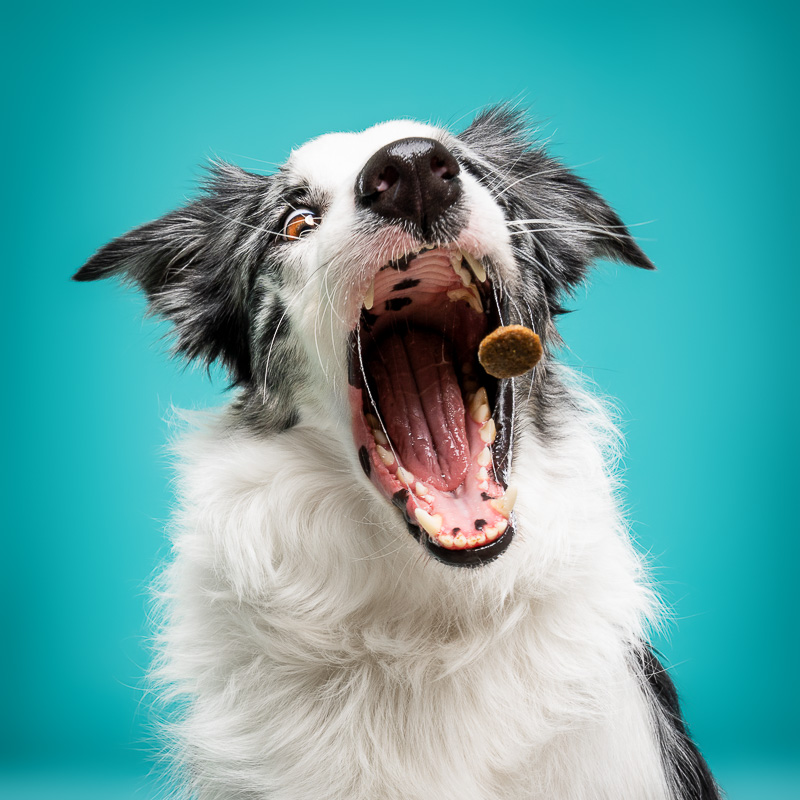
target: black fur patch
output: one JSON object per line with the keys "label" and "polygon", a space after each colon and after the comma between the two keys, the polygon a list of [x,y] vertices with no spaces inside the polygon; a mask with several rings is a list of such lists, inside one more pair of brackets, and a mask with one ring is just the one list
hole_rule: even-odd
{"label": "black fur patch", "polygon": [[676,689],[669,675],[648,645],[644,645],[634,653],[636,670],[648,692],[653,703],[662,713],[653,715],[664,769],[671,785],[676,792],[676,800],[721,800],[720,791],[703,757],[690,737],[681,713]]}

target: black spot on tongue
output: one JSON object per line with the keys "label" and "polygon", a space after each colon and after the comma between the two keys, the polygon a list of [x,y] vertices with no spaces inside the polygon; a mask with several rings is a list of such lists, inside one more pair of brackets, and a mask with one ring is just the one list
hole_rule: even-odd
{"label": "black spot on tongue", "polygon": [[404,467],[412,472],[416,478],[442,491],[451,491],[464,482],[469,465],[469,453],[463,400],[453,364],[452,345],[441,335],[431,331],[407,330],[390,334],[369,355],[369,372],[373,378],[379,408],[388,433]]}

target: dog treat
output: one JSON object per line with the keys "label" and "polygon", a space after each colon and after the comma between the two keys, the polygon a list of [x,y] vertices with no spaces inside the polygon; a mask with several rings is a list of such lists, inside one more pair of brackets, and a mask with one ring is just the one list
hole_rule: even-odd
{"label": "dog treat", "polygon": [[479,345],[478,358],[484,369],[491,375],[498,378],[509,378],[519,376],[531,370],[541,358],[543,351],[539,337],[535,332],[521,325],[500,326],[486,336]]}

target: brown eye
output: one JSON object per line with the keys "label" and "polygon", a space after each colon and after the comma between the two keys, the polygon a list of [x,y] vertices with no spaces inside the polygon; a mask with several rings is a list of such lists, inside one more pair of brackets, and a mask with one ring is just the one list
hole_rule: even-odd
{"label": "brown eye", "polygon": [[305,208],[301,208],[291,212],[286,219],[284,224],[283,231],[284,235],[290,239],[298,239],[307,232],[317,227],[321,220],[320,216],[315,211]]}

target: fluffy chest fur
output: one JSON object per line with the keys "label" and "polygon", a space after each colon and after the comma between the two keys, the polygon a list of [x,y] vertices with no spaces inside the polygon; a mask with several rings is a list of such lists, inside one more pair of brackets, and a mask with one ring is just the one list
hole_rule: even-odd
{"label": "fluffy chest fur", "polygon": [[[611,208],[583,182],[527,140],[522,119],[504,108],[485,112],[460,136],[418,122],[385,123],[362,133],[326,135],[297,150],[274,176],[257,176],[220,164],[202,198],[105,246],[75,277],[83,281],[118,273],[144,288],[155,311],[174,321],[178,353],[227,365],[237,390],[228,410],[204,420],[179,444],[179,506],[171,531],[175,553],[159,584],[163,622],[154,674],[161,698],[176,703],[167,726],[179,794],[199,800],[423,800],[533,799],[673,800],[717,798],[714,782],[683,726],[673,686],[644,640],[656,607],[618,511],[612,467],[619,440],[603,408],[556,360],[561,299],[584,278],[592,259],[604,255],[642,268],[652,267]],[[497,381],[482,370],[474,351],[489,329],[510,323],[528,326],[541,336],[545,357],[531,374]]]}
{"label": "fluffy chest fur", "polygon": [[533,490],[519,505],[520,538],[495,571],[456,571],[424,559],[403,528],[340,468],[327,431],[301,425],[270,441],[228,435],[217,427],[183,444],[183,508],[175,532],[177,558],[165,577],[171,615],[163,640],[165,657],[160,676],[191,698],[191,710],[175,733],[192,747],[203,798],[232,785],[280,798],[532,798],[659,798],[668,796],[658,748],[651,735],[648,704],[628,661],[631,644],[638,640],[650,600],[639,583],[639,565],[621,530],[596,438],[578,416],[565,420],[562,447],[544,449],[531,434],[516,465],[517,477]]}

